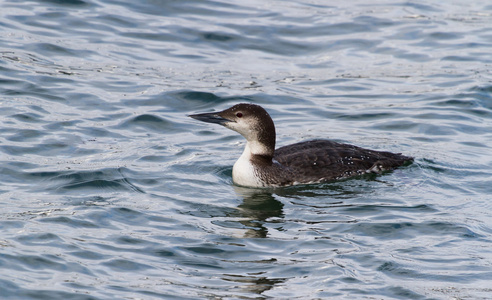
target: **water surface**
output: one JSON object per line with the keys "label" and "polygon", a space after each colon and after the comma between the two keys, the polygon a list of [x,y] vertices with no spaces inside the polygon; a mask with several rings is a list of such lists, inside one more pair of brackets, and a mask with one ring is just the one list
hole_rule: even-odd
{"label": "water surface", "polygon": [[[365,1],[336,2],[316,1],[105,1],[83,0],[18,2],[6,0],[0,7],[0,293],[4,299],[317,299],[487,299],[491,296],[492,260],[492,155],[492,76],[491,72],[492,6],[484,1],[468,3]],[[244,138],[224,128],[191,120],[186,114],[224,109],[240,101],[264,105],[276,122],[279,146],[314,138],[327,138],[369,148],[403,153],[417,158],[414,164],[387,174],[323,184],[259,190],[233,186],[231,179],[232,165],[242,151]]]}

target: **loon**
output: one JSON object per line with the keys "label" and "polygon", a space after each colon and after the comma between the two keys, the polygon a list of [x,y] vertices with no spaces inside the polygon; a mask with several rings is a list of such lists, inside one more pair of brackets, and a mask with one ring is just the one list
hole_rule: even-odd
{"label": "loon", "polygon": [[355,146],[321,139],[306,141],[282,147],[275,149],[276,137],[274,122],[266,110],[260,106],[253,104],[241,103],[219,112],[205,113],[189,115],[189,117],[205,122],[219,124],[241,134],[247,141],[244,151],[233,167],[232,173],[233,181],[236,185],[248,187],[275,187],[326,182],[348,178],[369,173],[381,173],[414,161],[412,157],[394,153],[370,150]]}

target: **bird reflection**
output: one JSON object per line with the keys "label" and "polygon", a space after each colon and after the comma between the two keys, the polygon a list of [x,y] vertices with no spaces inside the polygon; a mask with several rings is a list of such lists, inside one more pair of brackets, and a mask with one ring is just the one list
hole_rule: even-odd
{"label": "bird reflection", "polygon": [[[345,200],[352,198],[361,194],[363,192],[355,186],[326,184],[320,187],[315,187],[308,185],[296,187],[269,189],[254,189],[237,186],[233,186],[236,195],[244,201],[237,207],[239,214],[242,218],[238,222],[244,226],[247,230],[243,237],[256,238],[265,238],[268,234],[268,229],[265,224],[278,222],[282,222],[284,215],[284,205],[279,199],[299,200],[303,203],[302,199],[311,198],[323,198],[328,197],[329,201],[325,202],[321,205],[325,208],[332,207],[349,207],[355,205],[345,203]],[[302,205],[309,205],[314,207],[317,205],[307,203]]]}
{"label": "bird reflection", "polygon": [[[335,184],[326,184],[322,186],[317,186],[309,185],[285,188],[259,189],[247,188],[233,185],[234,190],[238,198],[242,199],[242,203],[238,205],[235,214],[235,222],[241,224],[243,228],[243,238],[267,238],[273,234],[269,232],[272,228],[271,224],[285,222],[284,201],[293,201],[316,207],[305,200],[311,198],[328,200],[322,202],[323,208],[338,207],[346,207],[354,205],[346,203],[345,201],[363,192],[355,186]],[[226,281],[235,282],[237,290],[244,292],[254,293],[260,295],[289,280],[289,277],[278,277],[272,278],[268,276],[269,271],[261,271],[255,273],[223,274],[222,279]],[[272,257],[271,260],[258,261],[254,261],[266,267],[277,261],[277,257]]]}
{"label": "bird reflection", "polygon": [[245,188],[237,186],[233,186],[236,193],[244,201],[237,207],[245,219],[238,221],[248,229],[244,237],[255,238],[263,238],[267,237],[268,231],[264,225],[267,220],[273,218],[283,218],[283,204],[275,198],[269,190]]}
{"label": "bird reflection", "polygon": [[287,278],[268,278],[263,276],[245,275],[236,275],[226,274],[222,279],[226,281],[235,282],[237,289],[251,293],[254,293],[260,295],[265,292],[272,289],[277,285],[287,281]]}

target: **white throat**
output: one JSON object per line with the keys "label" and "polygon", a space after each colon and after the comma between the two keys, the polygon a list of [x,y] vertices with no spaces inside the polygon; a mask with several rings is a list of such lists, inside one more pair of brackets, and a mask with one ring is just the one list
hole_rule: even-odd
{"label": "white throat", "polygon": [[[247,142],[243,152],[239,159],[235,163],[233,167],[232,177],[235,184],[243,186],[258,187],[263,187],[264,185],[258,175],[257,171],[251,161],[252,155],[257,154],[266,153],[261,151],[262,149],[264,152],[264,146],[258,143],[253,143]],[[254,152],[251,150],[256,150]]]}

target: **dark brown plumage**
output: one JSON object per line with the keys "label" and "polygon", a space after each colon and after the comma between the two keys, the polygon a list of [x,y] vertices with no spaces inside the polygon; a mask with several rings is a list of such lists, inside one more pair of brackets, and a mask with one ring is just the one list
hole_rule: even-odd
{"label": "dark brown plumage", "polygon": [[233,181],[240,185],[256,187],[275,186],[282,186],[322,182],[342,179],[369,173],[380,173],[396,168],[412,161],[413,157],[387,152],[371,150],[347,144],[339,143],[328,140],[313,140],[294,144],[275,149],[275,126],[270,116],[261,106],[242,103],[220,112],[190,115],[190,117],[206,122],[220,124],[241,134],[247,141],[245,150],[233,167]]}
{"label": "dark brown plumage", "polygon": [[282,147],[275,150],[274,159],[292,171],[295,178],[310,182],[319,182],[335,180],[360,175],[367,173],[380,173],[388,170],[392,170],[404,164],[413,160],[413,158],[399,154],[366,149],[352,145],[339,143],[328,140],[312,140]]}

